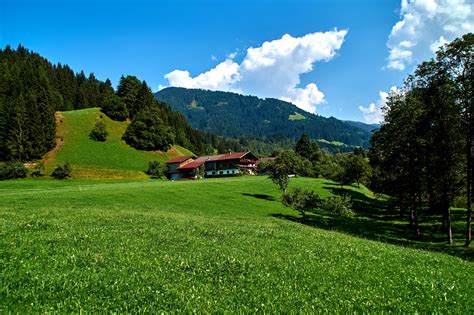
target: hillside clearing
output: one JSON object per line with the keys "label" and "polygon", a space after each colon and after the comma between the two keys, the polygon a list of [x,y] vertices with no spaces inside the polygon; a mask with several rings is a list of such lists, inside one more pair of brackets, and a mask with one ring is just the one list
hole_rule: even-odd
{"label": "hillside clearing", "polygon": [[[471,295],[474,266],[471,262],[447,255],[406,248],[358,238],[341,233],[308,226],[286,218],[295,218],[295,213],[279,204],[279,191],[264,177],[241,177],[234,178],[179,182],[155,181],[88,181],[84,180],[54,181],[20,180],[0,183],[1,258],[3,263],[0,310],[17,312],[86,311],[132,312],[140,311],[253,312],[257,311],[290,312],[334,311],[343,312],[410,312],[473,313],[474,301]],[[331,196],[330,181],[296,178],[291,183],[315,189],[324,197]],[[350,187],[351,191],[370,198],[367,191]]]}
{"label": "hillside clearing", "polygon": [[[139,151],[126,144],[121,138],[127,127],[128,122],[119,122],[111,120],[97,108],[57,113],[57,147],[45,156],[45,168],[47,173],[51,172],[58,164],[71,163],[73,177],[79,178],[147,178],[143,172],[147,167],[149,161],[157,160],[163,163],[174,156],[193,154],[180,146],[173,146],[168,152],[154,151]],[[89,134],[96,122],[101,120],[105,123],[109,135],[106,142],[98,142],[90,139]]]}

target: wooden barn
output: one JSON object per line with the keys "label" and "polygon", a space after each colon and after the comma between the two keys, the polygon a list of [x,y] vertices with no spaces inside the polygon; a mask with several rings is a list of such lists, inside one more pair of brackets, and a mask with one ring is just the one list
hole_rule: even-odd
{"label": "wooden barn", "polygon": [[245,175],[255,175],[258,158],[250,152],[236,152],[234,153],[230,153],[206,156],[202,156],[197,158],[189,157],[175,158],[167,162],[168,167],[168,171],[172,180],[198,178],[203,175],[205,177],[219,177]]}

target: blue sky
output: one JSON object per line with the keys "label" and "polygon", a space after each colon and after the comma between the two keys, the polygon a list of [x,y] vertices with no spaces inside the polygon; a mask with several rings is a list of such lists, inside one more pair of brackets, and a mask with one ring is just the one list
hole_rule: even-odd
{"label": "blue sky", "polygon": [[[42,1],[0,0],[0,46],[10,45],[16,47],[19,43],[52,61],[70,65],[76,71],[93,72],[100,79],[110,78],[115,85],[122,75],[132,74],[147,81],[152,90],[171,85],[228,90],[268,97],[287,99],[301,107],[325,116],[372,122],[381,119],[379,108],[391,87],[400,85],[408,73],[412,72],[417,62],[432,56],[431,46],[450,40],[472,28],[474,8],[470,1],[457,1],[459,8],[454,15],[442,9],[452,6],[452,0],[436,0],[404,1],[398,0],[250,1]],[[248,52],[248,48],[256,48],[251,56]],[[318,52],[327,43],[328,50]],[[409,19],[417,17],[415,22]]]}

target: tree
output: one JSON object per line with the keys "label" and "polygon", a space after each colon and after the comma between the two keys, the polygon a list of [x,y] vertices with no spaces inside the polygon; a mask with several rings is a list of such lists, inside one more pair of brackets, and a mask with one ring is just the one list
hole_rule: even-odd
{"label": "tree", "polygon": [[300,160],[294,152],[295,151],[288,150],[281,152],[271,164],[269,168],[269,177],[275,184],[279,186],[280,190],[284,193],[286,193],[288,187],[289,181],[289,175],[297,174],[300,167]]}
{"label": "tree", "polygon": [[170,148],[174,141],[175,136],[170,127],[164,124],[160,117],[160,110],[152,106],[152,108],[146,109],[139,112],[128,127],[122,138],[126,141],[126,143],[137,149],[146,150],[157,150],[166,151]]}
{"label": "tree", "polygon": [[326,199],[325,199],[320,202],[320,208],[329,212],[332,216],[339,217],[353,217],[355,214],[352,209],[352,205],[350,201],[345,199],[338,196],[332,196]]}
{"label": "tree", "polygon": [[353,183],[355,180],[354,175],[349,172],[350,168],[349,166],[350,162],[350,158],[349,155],[345,154],[339,154],[335,156],[336,164],[333,168],[330,178],[331,179],[341,185],[341,189],[344,185],[349,185]]}
{"label": "tree", "polygon": [[315,141],[313,141],[305,134],[303,134],[298,141],[295,146],[295,153],[296,153],[302,157],[307,159],[312,162],[315,162],[319,161],[319,160],[321,153],[320,149],[318,145]]}
{"label": "tree", "polygon": [[109,117],[114,120],[119,121],[125,121],[129,115],[129,113],[125,103],[120,97],[114,94],[110,94],[105,97],[102,107],[102,111]]}
{"label": "tree", "polygon": [[[422,142],[428,143],[430,158],[423,164],[427,166],[425,174],[426,181],[430,180],[431,188],[438,201],[437,205],[443,214],[448,244],[452,244],[451,219],[450,208],[454,199],[460,192],[463,178],[462,174],[463,146],[462,130],[459,103],[456,98],[456,85],[446,70],[433,60],[419,65],[415,73],[412,85],[412,90],[419,93],[419,97],[422,101],[424,111],[421,117],[429,123],[423,124],[424,136],[418,137]],[[421,193],[423,182],[420,182],[418,189]]]}
{"label": "tree", "polygon": [[420,231],[417,222],[418,213],[423,211],[424,199],[427,199],[431,213],[437,212],[443,214],[443,223],[448,243],[452,243],[451,220],[450,208],[455,197],[459,195],[464,176],[462,164],[464,159],[462,151],[465,147],[463,134],[462,103],[459,97],[458,85],[447,67],[443,66],[438,59],[421,63],[413,75],[409,76],[405,82],[402,93],[389,97],[385,111],[385,122],[379,130],[374,133],[369,154],[370,160],[375,169],[374,174],[379,178],[373,178],[376,185],[372,188],[396,197],[399,201],[400,213],[403,214],[404,209],[410,209],[410,221],[419,235]]}
{"label": "tree", "polygon": [[58,179],[63,179],[71,177],[71,168],[69,163],[66,163],[62,166],[58,165],[54,170],[51,175],[53,178]]}
{"label": "tree", "polygon": [[156,179],[160,179],[162,178],[164,174],[163,168],[160,163],[161,162],[156,161],[152,161],[148,163],[148,167],[147,171],[145,171],[146,174],[151,176],[151,178]]}
{"label": "tree", "polygon": [[465,245],[470,246],[472,239],[472,216],[473,192],[473,155],[474,111],[474,34],[470,33],[460,38],[456,39],[439,50],[437,54],[437,58],[441,66],[449,74],[451,78],[456,84],[456,97],[459,101],[462,120],[463,130],[465,130],[465,154],[466,158],[465,162],[466,178],[466,240]]}
{"label": "tree", "polygon": [[92,140],[102,142],[106,141],[107,135],[108,137],[108,132],[107,132],[105,123],[101,120],[102,121],[97,122],[94,127],[91,131],[89,135],[89,136]]}
{"label": "tree", "polygon": [[360,187],[360,182],[363,178],[367,178],[370,173],[370,167],[366,159],[361,155],[352,153],[348,153],[348,158],[344,166],[344,170],[347,174],[348,179],[352,182],[356,181],[359,189]]}
{"label": "tree", "polygon": [[285,192],[282,197],[282,204],[297,211],[305,218],[307,212],[312,211],[318,207],[320,203],[321,199],[314,191],[302,189],[301,187],[296,187],[292,192],[288,193]]}
{"label": "tree", "polygon": [[20,162],[10,162],[3,166],[0,166],[0,181],[3,180],[13,179],[24,178],[27,176],[28,172],[27,168]]}
{"label": "tree", "polygon": [[129,117],[133,120],[140,111],[152,106],[154,102],[153,93],[152,95],[151,91],[144,81],[142,82],[135,76],[128,76],[124,77],[122,76],[120,80],[119,85],[117,90],[117,94],[123,101],[128,111]]}

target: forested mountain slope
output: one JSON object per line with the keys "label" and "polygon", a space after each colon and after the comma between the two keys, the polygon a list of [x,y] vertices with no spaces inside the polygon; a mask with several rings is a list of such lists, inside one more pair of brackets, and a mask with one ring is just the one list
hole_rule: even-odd
{"label": "forested mountain slope", "polygon": [[380,128],[382,126],[379,124],[369,124],[357,121],[345,120],[344,123],[345,123],[352,126],[369,131],[370,132],[374,131]]}
{"label": "forested mountain slope", "polygon": [[92,73],[87,76],[82,72],[76,73],[66,65],[54,64],[39,55],[19,45],[16,50],[8,46],[0,50],[0,161],[30,161],[39,159],[55,146],[56,121],[53,114],[58,111],[68,111],[95,107],[99,107],[116,116],[108,115],[113,119],[121,121],[128,119],[133,120],[139,111],[154,109],[155,115],[164,128],[168,128],[173,136],[173,144],[184,146],[197,154],[204,153],[213,149],[203,143],[201,134],[190,126],[182,114],[174,111],[166,104],[155,101],[151,92],[145,81],[141,81],[133,76],[122,77],[120,81],[122,89],[116,92],[113,88],[109,80],[103,81],[97,80]]}
{"label": "forested mountain slope", "polygon": [[228,137],[238,137],[243,136],[265,138],[270,138],[275,136],[296,139],[303,133],[314,139],[323,139],[331,142],[334,141],[341,142],[350,146],[357,146],[368,147],[371,133],[365,128],[361,128],[348,124],[333,117],[327,118],[309,113],[288,102],[270,98],[264,99],[253,96],[246,96],[229,92],[211,91],[170,87],[155,93],[156,98],[167,103],[174,109],[184,114],[192,126],[200,130],[211,132]]}

